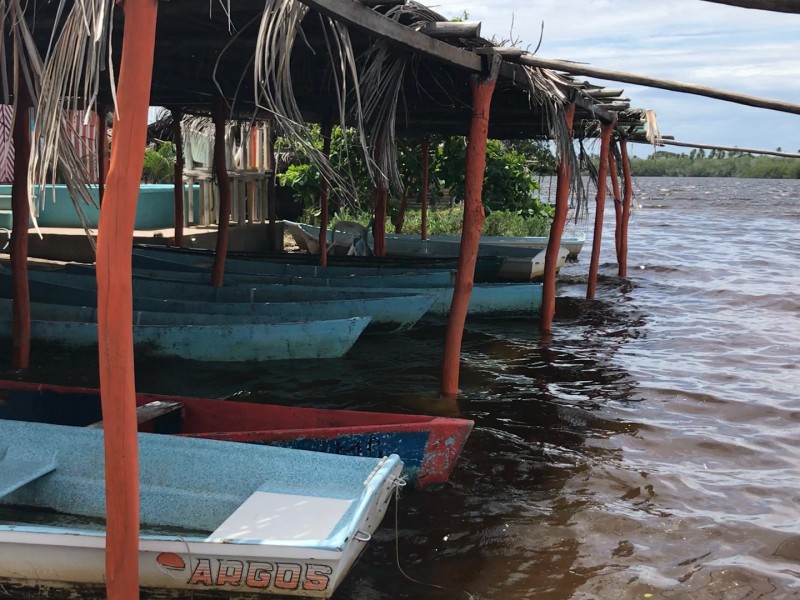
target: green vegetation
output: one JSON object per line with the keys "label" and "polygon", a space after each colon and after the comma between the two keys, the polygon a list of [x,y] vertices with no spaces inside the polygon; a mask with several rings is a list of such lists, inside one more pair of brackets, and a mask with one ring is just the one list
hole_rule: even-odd
{"label": "green vegetation", "polygon": [[634,176],[723,177],[793,179],[800,179],[800,159],[787,158],[718,151],[711,150],[707,153],[701,149],[681,154],[663,151],[655,152],[647,159],[631,158],[631,171]]}
{"label": "green vegetation", "polygon": [[[538,235],[548,230],[553,208],[540,202],[537,174],[551,172],[555,161],[546,144],[534,141],[508,142],[489,140],[482,198],[487,215],[485,230],[508,235]],[[429,200],[431,208],[428,225],[429,233],[460,233],[462,214],[458,206],[464,194],[464,165],[467,139],[455,136],[443,138],[432,138],[430,142],[429,177]],[[372,211],[372,183],[352,132],[334,128],[331,141],[331,164],[344,177],[352,178],[359,193],[358,203],[348,202],[334,194],[331,199],[332,220],[351,220],[366,224]],[[305,209],[303,220],[314,223],[318,218],[319,173],[304,151],[281,139],[277,149],[291,153],[290,165],[277,176],[279,184],[292,190],[295,199],[301,202]],[[398,139],[398,165],[409,205],[418,205],[421,188],[421,164],[419,140]],[[402,231],[419,232],[419,211],[401,209],[402,199],[390,197],[388,213],[393,223],[402,217]],[[322,138],[318,126],[312,129],[312,142],[316,148],[322,149]],[[387,225],[387,231],[393,230],[394,225]]]}
{"label": "green vegetation", "polygon": [[169,142],[160,142],[157,148],[151,147],[146,147],[145,152],[142,175],[142,182],[151,184],[156,183],[172,183],[174,178],[174,168],[176,156],[174,143]]}

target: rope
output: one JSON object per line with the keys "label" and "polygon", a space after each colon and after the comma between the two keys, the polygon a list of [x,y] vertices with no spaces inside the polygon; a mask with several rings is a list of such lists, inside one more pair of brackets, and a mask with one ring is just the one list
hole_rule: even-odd
{"label": "rope", "polygon": [[[437,584],[421,581],[410,576],[404,571],[400,564],[399,537],[399,511],[400,489],[406,486],[407,483],[405,479],[397,479],[395,482],[395,539],[396,561],[397,568],[404,577],[410,581],[415,583],[448,592],[452,590]],[[475,598],[468,592],[464,590],[464,594],[471,600]]]}

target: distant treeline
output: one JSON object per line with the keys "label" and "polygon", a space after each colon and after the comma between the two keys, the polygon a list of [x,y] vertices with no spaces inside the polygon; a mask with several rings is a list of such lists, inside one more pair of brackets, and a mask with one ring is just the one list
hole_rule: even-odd
{"label": "distant treeline", "polygon": [[631,157],[631,169],[634,176],[736,177],[747,178],[800,179],[800,159],[747,154],[712,150],[707,153],[700,149],[680,154],[658,150],[646,159]]}

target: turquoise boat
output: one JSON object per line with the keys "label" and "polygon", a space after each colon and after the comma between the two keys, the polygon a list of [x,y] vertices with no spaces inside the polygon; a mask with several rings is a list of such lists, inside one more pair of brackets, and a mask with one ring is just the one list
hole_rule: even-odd
{"label": "turquoise boat", "polygon": [[[134,296],[183,300],[187,298],[208,302],[243,302],[248,303],[278,301],[285,302],[301,300],[369,298],[418,295],[422,290],[415,288],[330,287],[305,285],[255,284],[217,288],[206,285],[163,280],[133,278]],[[476,284],[471,291],[468,315],[517,315],[530,316],[538,313],[541,305],[542,285],[534,283]],[[31,281],[40,281],[92,290],[97,289],[94,275],[30,269],[28,274]],[[428,314],[448,315],[452,300],[453,288],[425,288],[424,293],[435,297]]]}
{"label": "turquoise boat", "polygon": [[[174,314],[189,314],[231,316],[230,323],[263,323],[308,320],[329,320],[368,316],[370,320],[365,333],[382,333],[404,331],[412,328],[429,310],[436,299],[435,295],[418,295],[394,296],[302,301],[254,302],[220,302],[196,300],[150,298],[137,295],[133,300],[133,309],[139,311],[150,311]],[[32,302],[55,303],[72,306],[97,307],[97,293],[92,289],[34,280],[29,281],[29,297]],[[12,298],[11,280],[7,271],[0,270],[0,297]]]}
{"label": "turquoise boat", "polygon": [[[415,273],[395,275],[332,277],[225,273],[223,279],[224,285],[272,285],[276,284],[287,285],[303,285],[333,287],[344,287],[389,288],[393,287],[414,288],[442,287],[453,286],[456,274],[452,271],[435,271],[426,273]],[[151,268],[133,268],[133,275],[140,278],[151,279],[161,279],[210,285],[211,277],[210,272],[170,268],[172,265],[167,264],[167,269],[153,269],[154,259],[146,259]],[[94,265],[78,263],[69,263],[65,268],[66,273],[89,273],[94,275],[95,270]],[[163,261],[159,261],[161,267],[164,267]]]}
{"label": "turquoise boat", "polygon": [[[139,584],[143,594],[158,597],[191,597],[194,593],[227,597],[232,590],[247,596],[273,594],[330,598],[378,528],[398,484],[403,464],[397,455],[380,458],[358,457],[198,438],[142,433],[138,435],[140,495]],[[33,589],[35,594],[52,598],[104,597],[106,528],[103,430],[19,421],[0,420],[0,589]]]}
{"label": "turquoise boat", "polygon": [[[348,319],[262,324],[190,325],[139,325],[134,322],[133,331],[135,352],[151,356],[172,357],[198,361],[239,362],[297,359],[336,358],[343,356],[354,344],[369,322],[368,316]],[[98,337],[97,325],[93,318],[80,321],[72,320],[67,306],[36,304],[36,315],[41,320],[31,319],[31,340],[40,343],[53,343],[70,347],[96,346]],[[12,300],[0,299],[0,337],[10,339],[13,333]]]}

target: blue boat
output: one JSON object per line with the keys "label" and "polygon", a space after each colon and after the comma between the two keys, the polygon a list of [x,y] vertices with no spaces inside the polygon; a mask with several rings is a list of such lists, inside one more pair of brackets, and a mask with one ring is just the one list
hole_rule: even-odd
{"label": "blue boat", "polygon": [[[244,362],[295,359],[336,358],[344,355],[354,344],[369,322],[368,316],[348,319],[315,321],[281,322],[268,324],[144,325],[133,324],[134,349],[138,353],[153,356],[173,357],[198,361],[225,362]],[[69,347],[95,346],[99,337],[94,315],[85,315],[87,320],[73,321],[77,311],[67,310],[74,307],[40,304],[35,307],[36,314],[41,320],[31,319],[31,341],[43,343],[53,343]],[[11,300],[0,298],[0,338],[11,339],[13,333]]]}
{"label": "blue boat", "polygon": [[[139,582],[143,591],[160,596],[186,596],[196,592],[224,594],[232,589],[242,594],[273,594],[330,597],[365,547],[386,512],[403,465],[396,455],[376,459],[195,438],[139,433],[140,519]],[[105,580],[105,494],[103,433],[102,429],[0,420],[0,583],[11,588],[24,587],[49,590],[50,597],[82,597],[91,592],[102,594]]]}

